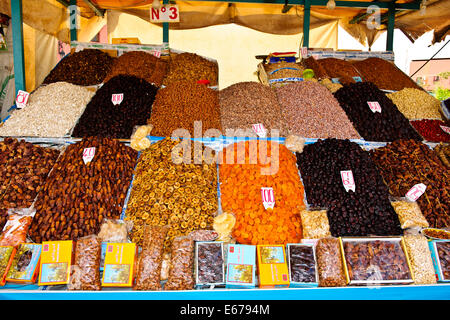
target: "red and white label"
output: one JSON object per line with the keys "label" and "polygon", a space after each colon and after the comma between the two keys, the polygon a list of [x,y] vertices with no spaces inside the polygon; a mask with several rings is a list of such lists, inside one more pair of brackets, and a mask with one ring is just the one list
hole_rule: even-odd
{"label": "red and white label", "polygon": [[427,187],[422,183],[414,185],[406,194],[405,197],[410,201],[416,201],[425,191]]}
{"label": "red and white label", "polygon": [[118,94],[112,94],[112,96],[111,100],[114,105],[120,105],[123,100],[124,96],[123,92]]}
{"label": "red and white label", "polygon": [[269,187],[262,187],[261,189],[261,193],[263,205],[266,210],[269,208],[273,209],[275,204],[275,201],[273,188]]}
{"label": "red and white label", "polygon": [[177,5],[162,5],[161,8],[157,9],[153,8],[150,8],[150,16],[151,22],[179,22],[180,20],[179,13],[179,9]]}
{"label": "red and white label", "polygon": [[263,138],[267,136],[266,135],[267,132],[263,124],[261,123],[257,123],[259,124],[253,124],[252,128],[258,136]]}
{"label": "red and white label", "polygon": [[300,50],[301,54],[301,57],[307,57],[308,51],[308,47],[301,47],[301,52]]}
{"label": "red and white label", "polygon": [[445,132],[448,134],[450,134],[450,127],[444,126],[441,125],[440,128]]}
{"label": "red and white label", "polygon": [[371,111],[374,113],[378,112],[381,113],[381,107],[379,103],[380,102],[374,101],[368,101],[367,103]]}
{"label": "red and white label", "polygon": [[19,109],[24,108],[27,104],[29,97],[30,94],[28,92],[21,90],[19,90],[16,97],[15,103],[17,108]]}
{"label": "red and white label", "polygon": [[340,171],[342,182],[344,187],[347,193],[350,189],[351,190],[355,193],[356,187],[352,171],[350,170],[346,170],[344,171]]}
{"label": "red and white label", "polygon": [[83,151],[83,160],[85,164],[89,163],[94,158],[95,154],[95,147],[91,147],[89,148],[85,148]]}

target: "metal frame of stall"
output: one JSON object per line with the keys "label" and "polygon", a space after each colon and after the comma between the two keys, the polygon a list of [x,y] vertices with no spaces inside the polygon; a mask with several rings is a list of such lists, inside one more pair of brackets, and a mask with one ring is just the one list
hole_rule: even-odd
{"label": "metal frame of stall", "polygon": [[[36,285],[26,285],[6,284],[0,291],[0,299],[5,300],[23,299],[28,300],[129,300],[418,300],[450,300],[450,284],[441,283],[433,285],[381,286],[371,286],[335,288],[301,288],[267,289],[227,289],[205,290],[144,292],[128,290],[105,290],[98,292],[71,292],[56,290],[42,290]],[[13,0],[11,4],[16,92],[20,90],[25,90],[24,52],[22,18],[22,0]],[[392,51],[395,13],[400,10],[418,10],[420,5],[418,1],[405,4],[396,4],[395,0],[390,2],[335,1],[337,7],[367,8],[371,5],[376,5],[384,9],[388,9],[387,40],[386,47],[387,51]],[[315,6],[326,6],[327,0],[289,0],[289,5],[304,5],[303,45],[308,48],[309,40],[310,7]],[[286,4],[286,0],[235,0],[225,2],[240,2],[280,4]],[[169,23],[163,23],[163,42],[169,43]],[[77,28],[71,28],[70,33],[72,42],[77,40]],[[76,0],[72,0],[63,2],[69,5],[76,5]],[[170,0],[163,0],[164,5]],[[202,0],[206,1],[222,1],[220,0]],[[97,8],[96,13],[101,13]]]}

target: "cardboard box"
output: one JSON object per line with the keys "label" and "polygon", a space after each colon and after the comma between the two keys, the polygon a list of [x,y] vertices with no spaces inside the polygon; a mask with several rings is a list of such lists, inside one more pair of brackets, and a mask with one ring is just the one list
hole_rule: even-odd
{"label": "cardboard box", "polygon": [[25,283],[35,283],[38,275],[42,249],[42,244],[27,243],[23,243],[18,247],[14,257],[13,261],[6,278],[6,282]]}
{"label": "cardboard box", "polygon": [[227,253],[226,288],[252,288],[256,286],[256,246],[252,245],[229,244]]}
{"label": "cardboard box", "polygon": [[[286,255],[289,273],[289,280],[290,284],[289,286],[294,288],[299,287],[318,287],[318,272],[315,248],[315,243],[290,243],[286,245]],[[295,248],[300,248],[305,250],[300,250],[301,254],[297,253]],[[296,281],[296,279],[304,279],[304,281]],[[295,274],[295,272],[300,272],[300,275]],[[295,264],[293,263],[295,258]]]}
{"label": "cardboard box", "polygon": [[433,263],[436,275],[437,281],[440,282],[450,282],[450,264],[443,264],[442,257],[439,253],[439,248],[440,246],[444,247],[448,250],[450,250],[450,240],[432,240],[428,242],[430,250]]}
{"label": "cardboard box", "polygon": [[45,285],[53,285],[66,284],[69,282],[70,274],[73,258],[73,243],[70,239],[65,241],[46,241],[42,242],[41,261],[39,271],[39,279],[38,283],[40,286]]}
{"label": "cardboard box", "polygon": [[107,287],[131,287],[134,279],[135,265],[135,260],[137,252],[137,247],[135,243],[107,243],[104,265],[103,269],[102,286]]}
{"label": "cardboard box", "polygon": [[12,263],[14,255],[16,251],[15,247],[9,246],[0,246],[0,286],[1,286],[5,285],[6,281],[6,277]]}
{"label": "cardboard box", "polygon": [[259,282],[259,287],[264,288],[287,287],[289,286],[289,278],[284,245],[257,245],[257,255]]}

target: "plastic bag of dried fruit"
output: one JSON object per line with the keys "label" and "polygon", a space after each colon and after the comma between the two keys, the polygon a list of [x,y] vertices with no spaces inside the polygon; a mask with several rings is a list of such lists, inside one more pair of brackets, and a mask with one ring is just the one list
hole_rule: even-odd
{"label": "plastic bag of dried fruit", "polygon": [[77,239],[75,245],[75,255],[74,264],[71,269],[70,281],[67,286],[69,290],[92,290],[97,291],[101,290],[100,268],[101,254],[101,239],[96,235],[91,235]]}
{"label": "plastic bag of dried fruit", "polygon": [[36,212],[35,208],[22,208],[20,209],[8,209],[8,218],[6,223],[0,236],[0,246],[17,246],[22,243],[26,242],[27,238],[27,233],[30,226],[33,218]]}
{"label": "plastic bag of dried fruit", "polygon": [[313,209],[303,210],[300,212],[303,230],[303,239],[318,239],[322,238],[331,237],[330,227],[326,208],[315,208]]}
{"label": "plastic bag of dried fruit", "polygon": [[144,150],[150,146],[151,142],[147,137],[153,129],[153,125],[149,124],[150,125],[145,125],[139,126],[134,128],[134,131],[131,137],[130,146],[134,149],[138,151],[140,151]]}
{"label": "plastic bag of dried fruit", "polygon": [[236,221],[234,214],[225,212],[223,212],[214,217],[213,228],[218,234],[218,236],[215,240],[219,241],[228,242],[232,241],[232,231],[235,225]]}
{"label": "plastic bag of dried fruit", "polygon": [[118,219],[109,219],[107,218],[103,220],[98,236],[102,242],[107,242],[122,243],[129,242],[129,233],[131,232],[133,225],[133,221],[126,221]]}
{"label": "plastic bag of dried fruit", "polygon": [[286,137],[285,142],[285,146],[291,151],[301,153],[303,152],[303,150],[305,143],[305,139],[299,136],[294,135],[290,135]]}
{"label": "plastic bag of dried fruit", "polygon": [[402,229],[415,228],[425,228],[430,226],[428,222],[422,213],[420,208],[416,201],[410,201],[405,198],[391,198],[391,204],[398,216]]}
{"label": "plastic bag of dried fruit", "polygon": [[194,251],[194,240],[188,236],[175,237],[172,244],[171,257],[168,279],[164,286],[164,290],[190,290],[194,288],[195,282],[193,273]]}
{"label": "plastic bag of dried fruit", "polygon": [[160,279],[164,250],[164,242],[170,227],[168,225],[162,226],[157,226],[145,225],[144,228],[142,252],[140,254],[138,260],[137,272],[135,285],[133,287],[134,290],[162,290]]}
{"label": "plastic bag of dried fruit", "polygon": [[339,239],[330,237],[328,238],[318,239],[316,246],[316,252],[319,281],[319,287],[335,287],[346,286],[347,282],[344,269],[341,252]]}

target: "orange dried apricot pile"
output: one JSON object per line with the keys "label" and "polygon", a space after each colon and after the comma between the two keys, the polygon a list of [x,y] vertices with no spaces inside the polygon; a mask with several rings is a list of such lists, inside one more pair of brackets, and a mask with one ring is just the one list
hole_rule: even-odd
{"label": "orange dried apricot pile", "polygon": [[[305,206],[303,199],[304,192],[297,168],[295,155],[283,145],[275,142],[268,142],[261,140],[255,140],[235,143],[223,149],[219,156],[221,160],[219,168],[221,201],[223,211],[232,212],[236,218],[236,223],[232,234],[238,243],[245,244],[282,244],[299,242],[302,237],[302,228],[300,212]],[[273,208],[265,209],[262,201],[261,192],[261,187],[272,187],[274,192],[275,204]],[[268,174],[261,170],[270,170]]]}

